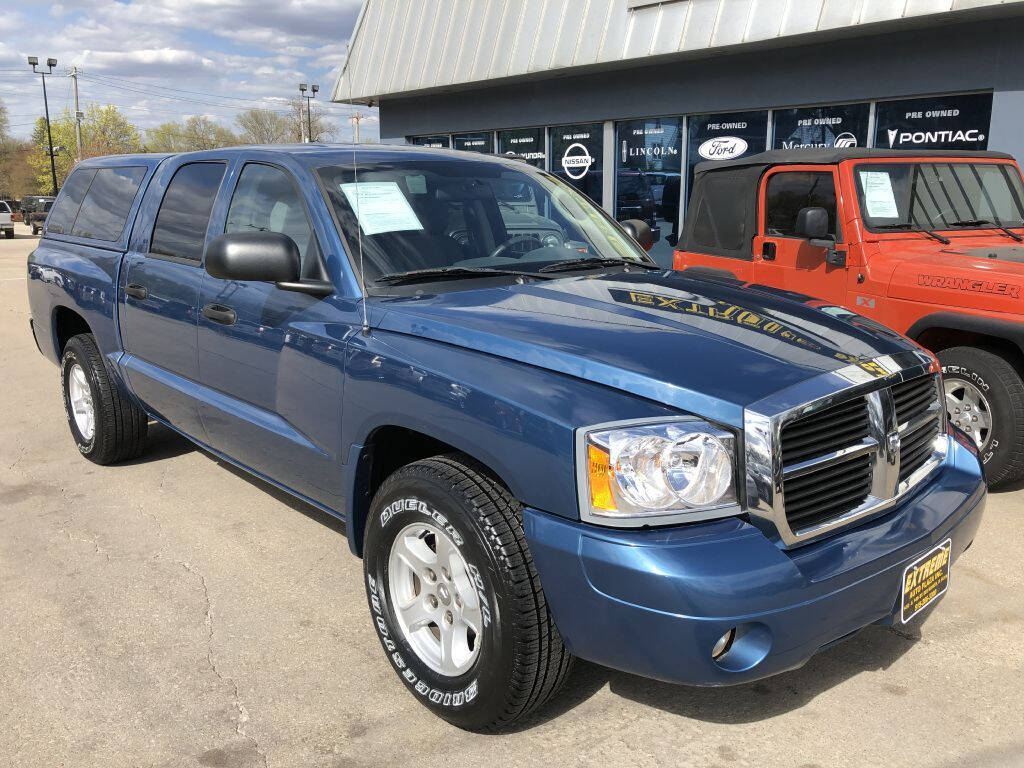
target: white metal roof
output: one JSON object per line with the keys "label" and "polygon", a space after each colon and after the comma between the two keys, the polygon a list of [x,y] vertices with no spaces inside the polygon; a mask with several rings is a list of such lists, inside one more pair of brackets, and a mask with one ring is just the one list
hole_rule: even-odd
{"label": "white metal roof", "polygon": [[660,0],[365,0],[352,35],[350,49],[332,94],[335,101],[373,102],[385,96],[465,86],[478,81],[525,77],[558,70],[614,64],[618,62],[640,63],[652,56],[692,54],[720,48],[778,41],[801,35],[840,35],[868,25],[957,18],[1010,6],[1024,7],[1024,0]]}

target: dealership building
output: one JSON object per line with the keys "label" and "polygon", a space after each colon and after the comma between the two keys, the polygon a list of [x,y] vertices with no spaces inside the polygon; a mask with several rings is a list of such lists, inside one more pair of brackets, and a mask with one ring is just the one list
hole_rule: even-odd
{"label": "dealership building", "polygon": [[995,149],[1024,158],[1024,2],[991,0],[459,0],[425,3],[420,0],[365,0],[332,99],[379,107],[382,141],[514,155],[567,179],[619,218],[654,218],[661,238],[651,253],[666,265],[684,210],[693,167],[703,160],[729,159],[773,148],[874,147],[901,149]]}

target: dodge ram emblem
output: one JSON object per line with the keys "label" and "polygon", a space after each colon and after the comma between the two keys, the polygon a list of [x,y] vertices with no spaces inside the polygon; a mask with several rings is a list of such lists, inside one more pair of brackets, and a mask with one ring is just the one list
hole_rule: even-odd
{"label": "dodge ram emblem", "polygon": [[899,453],[901,446],[901,439],[898,430],[893,431],[888,433],[886,437],[887,456],[889,463],[895,465],[897,456]]}

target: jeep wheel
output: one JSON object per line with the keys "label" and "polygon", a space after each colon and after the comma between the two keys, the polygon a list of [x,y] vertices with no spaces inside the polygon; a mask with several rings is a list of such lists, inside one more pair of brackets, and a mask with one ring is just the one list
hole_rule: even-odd
{"label": "jeep wheel", "polygon": [[385,481],[373,499],[365,534],[364,569],[369,604],[376,631],[390,661],[406,685],[423,704],[456,726],[477,731],[498,730],[540,707],[557,692],[569,672],[571,658],[554,626],[524,536],[517,501],[480,467],[456,455],[426,459],[403,467]]}
{"label": "jeep wheel", "polygon": [[943,367],[946,404],[950,422],[959,427],[975,440],[984,463],[988,482],[992,486],[1021,479],[1024,475],[1024,383],[1018,373],[1006,360],[988,351],[970,347],[954,347],[939,352],[938,357]]}
{"label": "jeep wheel", "polygon": [[72,435],[82,455],[95,463],[103,465],[139,456],[144,447],[148,424],[147,416],[117,385],[109,373],[91,334],[81,334],[73,337],[67,343],[61,362],[61,368],[64,402]]}

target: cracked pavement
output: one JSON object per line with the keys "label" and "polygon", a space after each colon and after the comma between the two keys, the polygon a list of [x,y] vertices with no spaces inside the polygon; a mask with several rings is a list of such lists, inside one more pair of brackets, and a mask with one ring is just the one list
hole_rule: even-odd
{"label": "cracked pavement", "polygon": [[163,430],[152,430],[148,455],[131,464],[102,468],[81,459],[66,429],[56,369],[37,353],[28,329],[23,260],[35,242],[20,225],[18,239],[0,242],[0,538],[0,764],[23,768],[65,766],[325,767],[420,764],[699,766],[973,766],[978,768],[1024,766],[1024,670],[1022,576],[1024,490],[993,494],[975,546],[953,567],[949,592],[927,621],[899,633],[876,627],[816,657],[805,668],[755,684],[727,689],[683,689],[579,663],[559,700],[516,732],[493,737],[463,733],[434,718],[408,695],[386,662],[369,620],[359,561],[349,555],[342,528],[335,521],[228,467]]}

